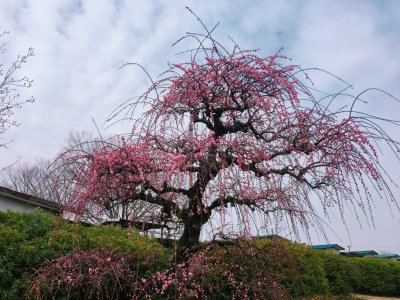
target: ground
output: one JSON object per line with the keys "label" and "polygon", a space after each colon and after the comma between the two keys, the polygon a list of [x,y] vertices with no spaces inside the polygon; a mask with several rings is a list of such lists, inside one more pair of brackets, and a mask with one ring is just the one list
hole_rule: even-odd
{"label": "ground", "polygon": [[356,299],[363,300],[399,300],[400,298],[400,297],[384,297],[376,296],[360,295],[354,295],[358,298]]}
{"label": "ground", "polygon": [[356,295],[343,297],[337,296],[316,296],[311,298],[311,300],[400,300],[400,297],[390,297],[376,296],[364,295],[358,294],[354,294]]}

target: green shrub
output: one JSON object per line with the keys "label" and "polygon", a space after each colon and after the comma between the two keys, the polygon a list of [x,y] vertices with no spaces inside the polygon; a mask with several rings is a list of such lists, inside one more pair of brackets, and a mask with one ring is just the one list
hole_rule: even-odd
{"label": "green shrub", "polygon": [[129,252],[131,267],[135,269],[135,274],[148,275],[155,271],[165,268],[169,262],[169,252],[155,240],[142,237],[136,230],[125,230],[119,227],[109,226],[98,226],[86,227],[76,224],[71,224],[65,221],[40,211],[29,213],[9,212],[0,212],[0,299],[20,299],[37,269],[42,265],[56,258],[79,251],[103,248],[113,250],[119,253]]}
{"label": "green shrub", "polygon": [[[82,250],[90,250],[98,248],[103,248],[117,251],[118,252],[130,252],[132,256],[135,260],[138,267],[144,272],[157,270],[168,265],[170,255],[168,250],[161,245],[156,240],[142,237],[137,230],[131,229],[128,231],[118,226],[96,226],[86,227],[75,224],[66,224],[63,222],[45,237],[45,239],[50,247],[45,247],[50,251],[55,251],[58,253],[69,253],[75,248]],[[37,240],[39,246],[44,244],[42,240]]]}
{"label": "green shrub", "polygon": [[357,283],[357,279],[359,276],[359,271],[349,258],[340,255],[324,252],[326,251],[318,251],[318,255],[323,261],[323,266],[325,270],[326,276],[329,286],[329,290],[330,294],[335,295],[349,295],[355,291],[355,287]]}
{"label": "green shrub", "polygon": [[[98,226],[86,227],[70,223],[37,210],[33,213],[0,212],[0,299],[20,299],[28,288],[36,270],[75,253],[91,253],[97,249],[115,252],[116,258],[123,254],[130,257],[128,265],[134,275],[133,281],[143,277],[150,280],[158,272],[175,279],[184,274],[190,270],[191,278],[188,282],[177,282],[170,289],[183,288],[190,295],[194,290],[213,293],[221,299],[230,299],[234,294],[240,297],[241,290],[270,299],[290,297],[297,299],[317,295],[347,295],[353,292],[368,294],[395,296],[400,294],[400,263],[381,259],[369,258],[350,258],[311,249],[307,246],[278,239],[259,239],[215,247],[198,261],[192,260],[192,266],[186,264],[167,269],[170,262],[171,253],[156,241],[142,237],[136,230],[127,230],[112,226]],[[182,272],[178,277],[174,277],[176,272]],[[157,299],[164,299],[160,294]]]}
{"label": "green shrub", "polygon": [[[330,294],[329,285],[323,259],[319,256],[317,252],[302,244],[293,243],[289,242],[285,242],[285,247],[290,251],[291,255],[295,258],[295,262],[297,266],[300,278],[295,282],[288,281],[287,287],[294,298],[317,295],[326,295]],[[291,275],[288,269],[288,279]]]}
{"label": "green shrub", "polygon": [[352,258],[348,260],[357,268],[359,275],[358,273],[357,281],[354,287],[355,291],[360,293],[387,296],[400,296],[400,263],[384,259],[370,258]]}
{"label": "green shrub", "polygon": [[278,244],[270,244],[259,246],[252,241],[238,240],[220,245],[211,244],[195,253],[186,253],[177,263],[163,272],[158,273],[136,289],[138,299],[154,299],[153,295],[160,296],[156,299],[213,299],[217,300],[240,299],[253,299],[282,300],[291,298],[282,284],[283,276],[283,271],[286,267],[291,265],[289,253]]}
{"label": "green shrub", "polygon": [[[292,298],[297,299],[308,296],[329,294],[329,287],[324,266],[323,259],[313,250],[305,246],[278,239],[257,239],[249,241],[243,240],[216,247],[205,253],[206,259],[201,260],[198,266],[187,266],[191,271],[184,269],[183,273],[195,274],[193,280],[190,284],[202,291],[209,290],[211,294],[218,295],[219,299],[228,299],[245,297],[239,293],[245,291],[252,297],[259,299],[281,299]],[[191,263],[197,263],[193,258]]]}
{"label": "green shrub", "polygon": [[54,218],[52,215],[45,213],[40,210],[37,210],[31,213],[15,212],[12,211],[0,212],[0,224],[5,226],[16,230],[20,233],[23,234],[25,239],[28,240],[34,239],[45,235],[49,232],[53,224]]}
{"label": "green shrub", "polygon": [[35,256],[27,256],[25,250],[30,243],[34,241],[36,237],[42,237],[50,231],[53,220],[53,218],[47,214],[37,211],[33,213],[25,213],[6,211],[8,212],[0,212],[0,299],[19,299],[25,288],[26,280],[33,272],[32,267],[38,266],[28,263],[35,260]]}
{"label": "green shrub", "polygon": [[80,251],[62,256],[41,267],[38,272],[38,275],[32,283],[27,292],[30,299],[41,300],[50,299],[74,299],[97,300],[117,299],[126,300],[131,299],[132,282],[137,281],[137,275],[130,265],[131,258],[128,253],[119,253],[115,251],[102,248],[88,251]]}
{"label": "green shrub", "polygon": [[321,251],[313,250],[323,261],[323,265],[329,285],[329,293],[333,295],[346,295],[357,292],[363,294],[368,294],[384,296],[400,296],[400,263],[383,259],[371,258],[357,258],[345,257]]}
{"label": "green shrub", "polygon": [[[383,259],[371,258],[350,258],[318,250],[314,250],[304,246],[292,243],[287,243],[288,248],[296,259],[301,276],[301,285],[293,287],[291,294],[295,296],[330,295],[348,295],[356,292],[364,294],[370,294],[384,296],[400,296],[400,263]],[[289,284],[288,288],[292,288]]]}
{"label": "green shrub", "polygon": [[[315,250],[303,245],[290,242],[281,241],[282,245],[289,251],[291,256],[294,260],[291,266],[286,266],[284,279],[282,282],[289,294],[296,298],[307,296],[320,295],[340,295],[345,296],[355,292],[366,294],[371,294],[385,296],[400,296],[400,263],[383,259],[369,258],[350,258],[322,251]],[[259,240],[258,243],[270,243],[270,240]]]}

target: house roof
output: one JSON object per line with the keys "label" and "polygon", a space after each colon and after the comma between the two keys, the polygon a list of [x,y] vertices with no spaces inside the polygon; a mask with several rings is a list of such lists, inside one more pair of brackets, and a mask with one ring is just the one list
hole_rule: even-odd
{"label": "house roof", "polygon": [[342,255],[357,256],[373,255],[377,255],[378,253],[376,251],[372,250],[361,250],[359,251],[355,251],[341,252]]}
{"label": "house roof", "polygon": [[398,254],[386,253],[384,254],[374,255],[374,257],[379,258],[400,258],[400,256]]}
{"label": "house roof", "polygon": [[344,248],[337,244],[323,244],[321,245],[311,245],[311,248],[320,250],[333,249],[340,250],[344,250]]}
{"label": "house roof", "polygon": [[58,213],[61,209],[62,208],[61,204],[55,202],[40,198],[35,196],[20,192],[1,186],[0,187],[0,195],[2,195],[7,196],[16,200],[19,201],[38,206],[39,207],[54,211]]}

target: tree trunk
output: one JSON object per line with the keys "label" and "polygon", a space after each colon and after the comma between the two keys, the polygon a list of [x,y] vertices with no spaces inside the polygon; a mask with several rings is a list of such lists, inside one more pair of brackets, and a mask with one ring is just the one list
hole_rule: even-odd
{"label": "tree trunk", "polygon": [[182,235],[179,241],[179,247],[182,249],[189,249],[199,245],[200,243],[199,239],[200,237],[201,230],[203,225],[208,221],[209,217],[206,213],[202,215],[196,215],[192,217],[188,217],[184,224],[184,230]]}

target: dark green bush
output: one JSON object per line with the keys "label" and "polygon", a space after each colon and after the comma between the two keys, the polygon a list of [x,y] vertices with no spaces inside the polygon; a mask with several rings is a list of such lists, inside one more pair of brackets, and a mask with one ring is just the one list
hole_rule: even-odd
{"label": "dark green bush", "polygon": [[[281,299],[285,295],[296,299],[315,295],[346,295],[353,292],[368,294],[395,296],[400,296],[400,263],[382,259],[368,258],[350,258],[311,249],[307,246],[276,239],[257,239],[252,241],[242,241],[241,247],[229,244],[213,248],[209,255],[215,255],[216,259],[206,259],[207,265],[186,266],[196,275],[190,283],[200,290],[213,292],[221,299],[229,299],[233,293],[240,293],[240,287],[235,284],[241,282],[250,291],[266,293],[262,297],[273,297],[275,291]],[[157,271],[173,273],[173,268],[166,271],[171,257],[170,253],[156,241],[144,238],[135,230],[128,231],[115,226],[99,226],[85,227],[76,224],[72,224],[39,211],[32,213],[0,212],[0,299],[20,299],[24,294],[37,270],[42,266],[50,264],[52,260],[79,252],[100,249],[115,251],[116,255],[128,252],[130,259],[129,265],[135,275],[136,280],[141,277],[150,278]],[[263,278],[262,289],[255,285]],[[186,288],[189,294],[193,290]]]}
{"label": "dark green bush", "polygon": [[302,244],[285,242],[285,246],[290,252],[295,259],[300,273],[300,283],[298,284],[287,286],[295,298],[316,295],[327,295],[330,293],[329,289],[329,285],[323,259],[319,256],[317,252]]}
{"label": "dark green bush", "polygon": [[323,266],[328,284],[330,294],[335,295],[347,295],[351,293],[356,293],[386,296],[400,296],[400,263],[398,262],[383,259],[371,258],[355,258],[345,257],[323,251],[312,250],[323,262]]}
{"label": "dark green bush", "polygon": [[315,251],[318,255],[323,261],[323,265],[328,283],[329,287],[329,293],[333,295],[348,295],[356,290],[354,288],[357,283],[357,279],[359,276],[359,271],[356,266],[352,263],[350,258],[344,257],[340,255],[330,253],[323,251]]}
{"label": "dark green bush", "polygon": [[360,293],[387,296],[400,296],[400,262],[392,261],[384,259],[370,258],[349,258],[349,263],[355,266],[358,271],[358,276],[354,288],[355,291]]}
{"label": "dark green bush", "polygon": [[35,270],[43,264],[61,256],[83,250],[89,250],[101,248],[113,250],[119,253],[129,252],[131,259],[131,267],[135,269],[135,273],[143,276],[164,268],[169,262],[169,252],[156,241],[142,237],[134,230],[129,231],[113,226],[100,226],[86,227],[75,224],[71,224],[40,211],[34,213],[0,212],[0,299],[20,299],[35,274]]}
{"label": "dark green bush", "polygon": [[[196,266],[187,266],[192,271],[183,271],[195,275],[190,283],[193,287],[200,286],[199,290],[204,291],[208,290],[210,294],[218,295],[217,299],[228,299],[245,297],[240,294],[241,290],[246,291],[251,299],[292,299],[298,299],[308,296],[329,294],[329,287],[323,260],[315,251],[303,245],[296,244],[277,239],[256,239],[251,241],[245,240],[218,246],[209,251],[204,255],[208,258],[203,260]],[[191,262],[196,264],[196,259]]]}
{"label": "dark green bush", "polygon": [[46,235],[50,230],[52,226],[55,218],[51,215],[43,212],[37,209],[34,213],[26,213],[9,211],[5,212],[0,212],[0,224],[1,224],[8,228],[11,228],[18,231],[20,234],[24,235],[24,240],[29,240],[37,238]]}
{"label": "dark green bush", "polygon": [[8,211],[10,212],[0,212],[0,299],[18,299],[23,294],[26,282],[33,272],[32,268],[39,265],[30,263],[36,260],[35,255],[30,256],[24,253],[29,244],[35,241],[35,238],[39,238],[44,236],[50,231],[54,219],[50,215],[42,213],[38,211],[30,214]]}
{"label": "dark green bush", "polygon": [[301,285],[293,288],[287,284],[287,288],[291,289],[291,294],[295,296],[328,295],[348,295],[351,293],[371,294],[385,296],[400,296],[400,263],[383,259],[371,258],[350,258],[322,251],[311,249],[307,246],[291,243],[287,243],[288,248],[296,259],[299,267],[301,279]]}
{"label": "dark green bush", "polygon": [[[45,239],[50,247],[46,249],[50,251],[55,251],[65,253],[69,253],[74,248],[78,248],[81,250],[90,250],[98,248],[103,248],[117,251],[118,252],[130,252],[136,263],[136,267],[144,271],[152,272],[166,266],[169,262],[169,251],[161,245],[155,240],[140,236],[139,232],[133,229],[127,230],[123,229],[118,226],[98,226],[86,227],[75,224],[64,224],[58,226],[47,235]],[[36,242],[43,244],[43,237]]]}
{"label": "dark green bush", "polygon": [[186,253],[177,264],[153,277],[143,286],[138,288],[138,299],[150,299],[149,296],[158,295],[162,299],[207,299],[211,300],[248,299],[282,300],[291,298],[282,284],[284,271],[292,265],[290,253],[277,244],[257,245],[253,241],[243,240],[239,240],[226,243],[210,244],[195,253]]}
{"label": "dark green bush", "polygon": [[252,294],[255,299],[289,299],[292,291],[285,287],[289,282],[294,286],[298,285],[300,281],[299,271],[295,259],[287,249],[285,249],[281,242],[276,240],[264,241],[252,240],[254,241],[239,241],[235,242],[237,244],[214,248],[209,254],[217,257],[216,262],[216,266],[209,271],[205,280],[206,285],[214,283],[216,290],[225,295],[225,299],[231,299],[234,294],[238,300]]}
{"label": "dark green bush", "polygon": [[[292,266],[286,268],[283,284],[287,289],[289,294],[296,298],[315,295],[348,295],[355,292],[365,294],[369,294],[385,296],[400,296],[400,262],[391,261],[383,259],[371,258],[350,258],[322,251],[314,250],[304,245],[282,241],[283,246],[290,251],[290,255],[294,258],[295,262]],[[296,274],[296,280],[293,279],[293,274]],[[262,241],[262,243],[268,243],[268,241]]]}

